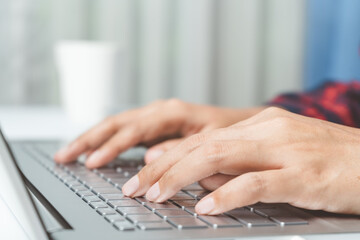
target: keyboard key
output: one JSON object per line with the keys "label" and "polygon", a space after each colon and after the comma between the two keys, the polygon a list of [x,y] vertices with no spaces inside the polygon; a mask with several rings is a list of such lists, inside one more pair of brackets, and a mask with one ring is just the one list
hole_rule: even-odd
{"label": "keyboard key", "polygon": [[210,193],[209,191],[203,190],[187,190],[186,192],[194,198],[197,199],[201,200],[199,199],[201,199]]}
{"label": "keyboard key", "polygon": [[152,203],[144,197],[137,197],[134,199],[143,205],[145,205],[147,203]]}
{"label": "keyboard key", "polygon": [[290,216],[294,214],[284,209],[276,208],[275,206],[272,208],[257,208],[253,211],[256,213],[261,215],[265,217],[278,216]]}
{"label": "keyboard key", "polygon": [[113,209],[109,207],[105,208],[97,208],[97,210],[96,210],[100,215],[104,216],[109,215],[113,215],[118,213]]}
{"label": "keyboard key", "polygon": [[260,203],[261,202],[251,205],[245,207],[252,211],[255,211],[257,209],[272,209],[276,208],[276,205],[272,204]]}
{"label": "keyboard key", "polygon": [[74,186],[78,186],[83,185],[81,183],[76,180],[71,180],[73,181],[66,181],[64,182],[66,186],[70,187]]}
{"label": "keyboard key", "polygon": [[100,179],[96,182],[92,182],[88,183],[90,182],[85,183],[85,187],[86,185],[89,189],[93,190],[91,189],[98,188],[113,188],[113,185],[105,181],[105,180]]}
{"label": "keyboard key", "polygon": [[51,169],[51,171],[56,177],[60,179],[64,177],[69,176],[69,174],[64,170],[62,168],[55,164]]}
{"label": "keyboard key", "polygon": [[108,222],[113,223],[117,221],[126,221],[126,219],[122,216],[120,214],[116,213],[116,214],[109,215],[105,215],[105,218]]}
{"label": "keyboard key", "polygon": [[82,198],[86,203],[95,202],[101,201],[101,199],[97,196],[94,195],[90,196],[85,196]]}
{"label": "keyboard key", "polygon": [[269,218],[274,221],[280,225],[282,226],[289,225],[307,225],[308,223],[309,222],[305,220],[297,217],[291,216],[274,216]]}
{"label": "keyboard key", "polygon": [[102,202],[90,202],[89,204],[92,208],[96,209],[101,208],[105,208],[109,207],[106,203]]}
{"label": "keyboard key", "polygon": [[110,179],[107,181],[114,185],[118,186],[122,186],[130,179],[126,178],[117,178],[113,179]]}
{"label": "keyboard key", "polygon": [[148,202],[146,204],[145,202],[145,207],[149,208],[149,209],[154,211],[156,209],[178,209],[179,207],[169,202],[160,203]]}
{"label": "keyboard key", "polygon": [[105,174],[111,174],[116,173],[116,169],[112,168],[98,168],[100,169],[95,169],[93,170],[94,172],[99,174],[101,176]]}
{"label": "keyboard key", "polygon": [[166,222],[141,222],[143,223],[138,223],[138,227],[142,230],[169,230],[173,227]]}
{"label": "keyboard key", "polygon": [[203,215],[198,216],[198,218],[204,221],[214,228],[234,227],[242,227],[243,225],[238,221],[228,216],[222,214],[222,215],[213,216]]}
{"label": "keyboard key", "polygon": [[82,185],[75,185],[69,188],[76,193],[77,192],[82,191],[86,191],[89,189]]}
{"label": "keyboard key", "polygon": [[120,190],[114,187],[104,188],[98,188],[96,187],[91,190],[92,192],[98,195],[105,194],[122,194]]}
{"label": "keyboard key", "polygon": [[135,215],[137,214],[132,215],[128,215],[127,218],[128,219],[132,222],[134,223],[143,222],[156,222],[163,221],[162,218],[155,214],[151,213],[147,214]]}
{"label": "keyboard key", "polygon": [[135,173],[131,173],[131,174],[127,172],[126,171],[126,175],[124,171],[124,173],[120,173],[106,174],[102,175],[103,178],[110,181],[113,179],[125,178],[128,179],[132,176],[136,174]]}
{"label": "keyboard key", "polygon": [[77,191],[76,194],[81,198],[83,198],[85,196],[94,196],[94,193],[90,192],[92,191],[86,190],[84,191]]}
{"label": "keyboard key", "polygon": [[233,217],[237,220],[249,227],[256,226],[276,226],[276,224],[272,221],[267,218],[261,216],[251,211],[244,208],[240,208],[229,211],[225,214]]}
{"label": "keyboard key", "polygon": [[115,228],[119,230],[120,231],[128,231],[133,230],[135,229],[134,225],[126,221],[115,221],[113,224]]}
{"label": "keyboard key", "polygon": [[62,177],[64,178],[59,179],[66,184],[66,183],[71,182],[75,182],[73,181],[79,182],[77,181],[76,180],[76,179],[69,175],[67,176]]}
{"label": "keyboard key", "polygon": [[115,209],[120,213],[125,216],[135,214],[139,215],[142,214],[147,214],[151,213],[148,209],[142,206],[138,206],[140,207],[119,207]]}
{"label": "keyboard key", "polygon": [[69,164],[63,165],[65,171],[66,171],[72,174],[77,173],[79,174],[80,173],[88,172],[89,170],[84,167],[84,166],[77,163],[72,163],[74,164]]}
{"label": "keyboard key", "polygon": [[138,202],[132,199],[125,199],[121,200],[109,200],[108,203],[111,207],[115,208],[120,207],[135,207],[142,206]]}
{"label": "keyboard key", "polygon": [[197,216],[197,214],[195,210],[195,207],[186,207],[182,209],[184,210],[190,214],[194,216]]}
{"label": "keyboard key", "polygon": [[176,200],[178,201],[174,201],[173,203],[178,206],[181,207],[185,208],[186,207],[195,207],[195,206],[198,202],[198,200]]}
{"label": "keyboard key", "polygon": [[83,172],[74,172],[74,176],[80,181],[83,183],[84,183],[88,180],[97,179],[101,178],[98,175],[90,171],[85,171]]}
{"label": "keyboard key", "polygon": [[84,184],[88,184],[102,182],[102,181],[106,182],[106,181],[98,176],[94,177],[91,177],[79,179],[77,177],[77,180]]}
{"label": "keyboard key", "polygon": [[263,209],[255,210],[255,212],[261,215],[269,218],[275,222],[282,226],[289,225],[305,225],[309,223],[305,220],[296,216],[292,213],[283,209],[275,208],[271,208],[273,209]]}
{"label": "keyboard key", "polygon": [[181,200],[191,200],[195,198],[191,196],[190,195],[183,192],[179,192],[177,193],[169,199],[174,201]]}
{"label": "keyboard key", "polygon": [[181,209],[159,209],[154,212],[163,218],[166,219],[166,218],[179,217],[185,216],[186,217],[191,217],[190,213],[187,212]]}
{"label": "keyboard key", "polygon": [[194,217],[178,217],[174,218],[169,218],[167,221],[174,226],[179,229],[199,228],[207,228],[207,224],[204,222]]}
{"label": "keyboard key", "polygon": [[120,173],[126,171],[127,171],[128,168],[124,167],[116,167],[116,172]]}
{"label": "keyboard key", "polygon": [[114,194],[110,194],[102,193],[99,197],[103,200],[107,202],[111,200],[122,200],[127,199],[131,200],[131,198],[125,196],[121,193]]}

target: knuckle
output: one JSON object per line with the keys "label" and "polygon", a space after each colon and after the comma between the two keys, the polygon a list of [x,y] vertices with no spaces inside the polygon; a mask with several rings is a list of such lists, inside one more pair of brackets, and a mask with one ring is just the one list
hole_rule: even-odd
{"label": "knuckle", "polygon": [[167,106],[166,104],[167,111],[171,112],[172,117],[171,118],[175,123],[176,121],[176,125],[181,126],[186,120],[189,115],[190,110],[190,105],[185,102],[181,100],[177,99],[174,98],[167,101]]}
{"label": "knuckle", "polygon": [[219,160],[219,156],[221,156],[225,149],[223,143],[219,142],[212,141],[203,145],[201,148],[201,154],[206,157],[207,160],[212,162],[216,162]]}
{"label": "knuckle", "polygon": [[256,196],[264,193],[266,189],[266,183],[262,175],[256,172],[253,172],[248,174],[248,179],[250,188],[248,188],[248,191],[251,191],[252,195],[256,195]]}
{"label": "knuckle", "polygon": [[136,122],[126,127],[125,138],[128,139],[133,139],[142,138],[144,133],[141,130],[141,125],[138,123]]}
{"label": "knuckle", "polygon": [[277,116],[279,117],[275,117],[272,121],[272,125],[278,128],[283,129],[291,129],[293,126],[293,119],[287,116]]}
{"label": "knuckle", "polygon": [[109,116],[105,118],[104,121],[103,121],[106,126],[110,128],[115,128],[116,126],[116,117],[114,116]]}
{"label": "knuckle", "polygon": [[161,180],[161,181],[167,185],[175,187],[177,187],[177,183],[179,182],[179,177],[177,173],[178,172],[171,168],[166,172],[164,174]]}
{"label": "knuckle", "polygon": [[160,176],[162,176],[162,171],[160,167],[154,162],[152,162],[150,163],[141,169],[138,175],[139,178],[142,183],[147,185],[148,186],[152,185],[155,181],[157,181]]}
{"label": "knuckle", "polygon": [[168,102],[166,102],[168,106],[175,107],[183,107],[181,106],[186,105],[184,104],[186,103],[181,100],[176,98],[172,98],[168,100],[166,101]]}
{"label": "knuckle", "polygon": [[263,111],[264,114],[275,115],[283,111],[283,110],[277,107],[272,106],[270,107],[269,107],[264,110]]}
{"label": "knuckle", "polygon": [[262,111],[261,113],[263,116],[276,118],[276,117],[281,116],[287,115],[288,113],[287,111],[278,107],[270,106],[272,107],[269,107]]}
{"label": "knuckle", "polygon": [[167,100],[166,105],[167,108],[171,111],[175,113],[179,113],[175,115],[178,115],[180,114],[180,116],[187,112],[188,112],[189,108],[189,104],[179,99],[174,98],[172,99]]}

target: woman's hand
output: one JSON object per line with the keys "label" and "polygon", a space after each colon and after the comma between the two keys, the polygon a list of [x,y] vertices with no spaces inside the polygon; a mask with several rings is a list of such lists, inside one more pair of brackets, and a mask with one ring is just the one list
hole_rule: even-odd
{"label": "woman's hand", "polygon": [[[81,136],[64,149],[60,150],[55,156],[55,160],[60,163],[65,163],[73,161],[80,155],[85,153],[89,155],[86,163],[87,167],[92,168],[99,167],[109,162],[122,152],[134,146],[142,144],[149,146],[154,146],[146,153],[146,162],[150,162],[158,157],[164,152],[178,144],[181,139],[196,133],[200,133],[222,127],[228,126],[234,123],[247,118],[253,115],[262,109],[255,109],[242,110],[219,108],[208,106],[190,104],[175,99],[164,101],[158,101],[145,107],[125,112],[108,118]],[[230,178],[221,176],[221,180]]]}
{"label": "woman's hand", "polygon": [[162,202],[168,199],[185,186],[215,174],[233,175],[235,177],[201,200],[196,207],[197,214],[218,214],[229,210],[258,202],[272,203],[277,202],[288,203],[295,206],[309,209],[343,213],[351,213],[360,214],[360,130],[320,120],[293,114],[277,108],[269,108],[256,115],[229,127],[194,135],[188,138],[175,147],[164,154],[156,161],[149,163],[135,176],[124,185],[123,192],[127,195],[132,197],[144,195],[151,201]]}

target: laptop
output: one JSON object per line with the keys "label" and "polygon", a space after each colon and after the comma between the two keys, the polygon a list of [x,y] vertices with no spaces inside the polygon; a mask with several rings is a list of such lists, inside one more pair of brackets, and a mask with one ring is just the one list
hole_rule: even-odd
{"label": "laptop", "polygon": [[150,202],[142,197],[131,199],[122,194],[121,187],[128,179],[139,171],[143,165],[143,152],[139,149],[133,149],[124,155],[120,155],[114,162],[105,167],[92,170],[86,169],[81,159],[74,163],[63,165],[54,163],[53,156],[62,144],[58,141],[16,141],[8,143],[0,130],[0,196],[20,224],[29,239],[43,240],[48,239],[84,239],[88,240],[111,239],[239,239],[247,238],[262,239],[267,236],[276,239],[291,239],[284,236],[322,236],[321,234],[355,233],[360,232],[360,216],[333,214],[320,211],[310,211],[293,207],[286,204],[269,204],[259,203],[241,208],[235,209],[217,216],[200,216],[195,213],[194,208],[196,202],[208,193],[196,183],[184,188],[169,200],[161,204]]}

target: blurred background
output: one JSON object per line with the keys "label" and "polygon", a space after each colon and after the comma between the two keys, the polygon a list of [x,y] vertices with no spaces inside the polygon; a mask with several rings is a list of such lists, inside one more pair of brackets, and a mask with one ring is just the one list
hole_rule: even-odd
{"label": "blurred background", "polygon": [[[350,18],[343,20],[360,22],[359,8],[350,7],[360,1],[292,0],[82,0],[0,0],[0,105],[59,105],[61,101],[59,73],[54,59],[54,45],[63,40],[85,40],[117,43],[123,51],[123,60],[113,103],[114,107],[125,104],[137,105],[146,104],[156,99],[175,97],[186,101],[236,107],[243,107],[261,104],[280,93],[315,88],[325,79],[334,78],[353,79],[353,75],[342,75],[343,69],[332,69],[329,74],[329,67],[337,65],[338,54],[347,50],[330,36],[339,34],[337,28],[339,24],[338,18],[347,16],[348,11],[356,11]],[[330,44],[337,51],[330,53],[325,46]],[[354,39],[359,47],[358,30]]]}

